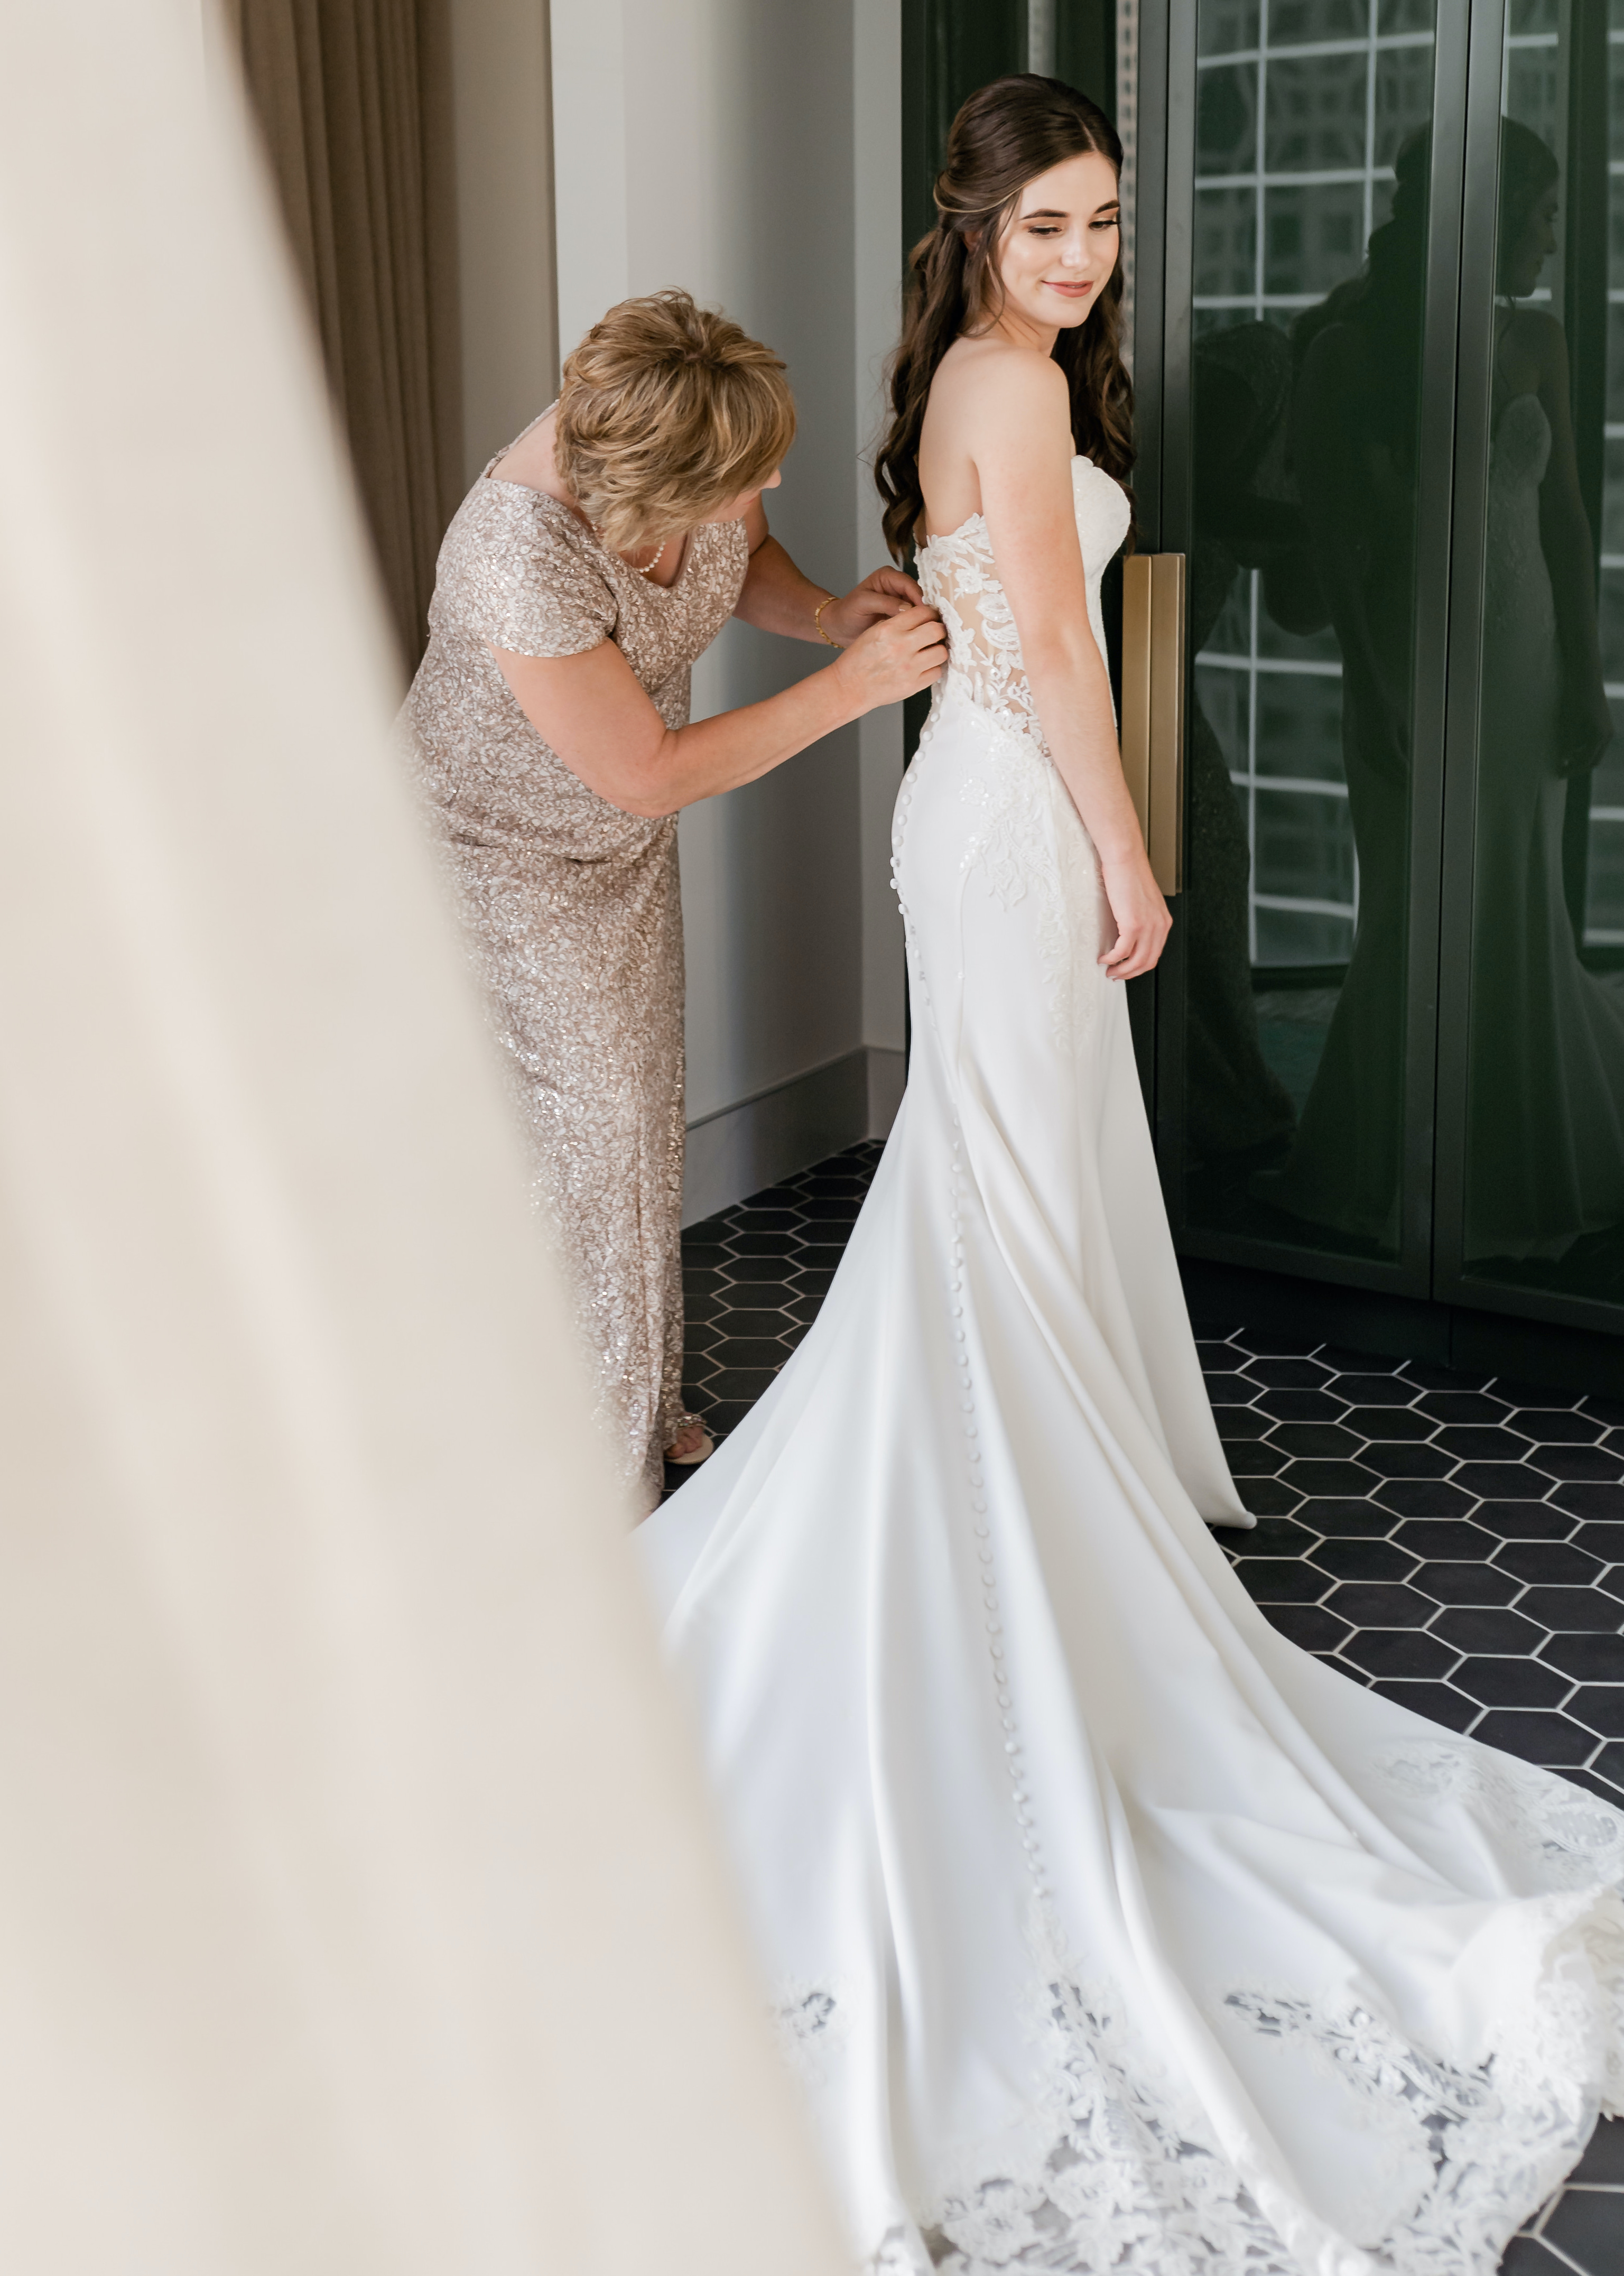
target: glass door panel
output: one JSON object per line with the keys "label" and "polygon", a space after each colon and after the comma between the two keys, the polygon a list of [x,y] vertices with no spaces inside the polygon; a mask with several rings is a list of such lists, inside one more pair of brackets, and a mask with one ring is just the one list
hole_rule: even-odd
{"label": "glass door panel", "polygon": [[1624,7],[1607,0],[1511,0],[1499,43],[1477,73],[1468,165],[1486,186],[1476,218],[1468,212],[1462,282],[1461,497],[1457,552],[1456,645],[1464,667],[1452,712],[1446,932],[1464,945],[1444,973],[1453,1040],[1442,1060],[1440,1292],[1470,1301],[1597,1325],[1620,1324],[1624,1305]]}
{"label": "glass door panel", "polygon": [[[1196,0],[1188,509],[1193,670],[1187,858],[1175,1028],[1182,1161],[1173,1204],[1185,1248],[1346,1278],[1385,1280],[1428,1237],[1405,1205],[1415,1114],[1430,1119],[1430,1095],[1411,1101],[1411,902],[1423,413],[1437,60],[1433,0]],[[1441,593],[1446,561],[1425,570]],[[1423,770],[1435,795],[1437,752]]]}

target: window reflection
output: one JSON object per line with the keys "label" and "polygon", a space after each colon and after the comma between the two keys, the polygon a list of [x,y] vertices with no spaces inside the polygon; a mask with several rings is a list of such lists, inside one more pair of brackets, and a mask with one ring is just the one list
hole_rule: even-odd
{"label": "window reflection", "polygon": [[1581,1290],[1588,1275],[1603,1294],[1624,1215],[1624,995],[1583,965],[1583,900],[1576,933],[1563,843],[1571,803],[1585,816],[1591,775],[1613,739],[1596,609],[1596,548],[1578,477],[1567,339],[1543,279],[1557,247],[1562,201],[1558,162],[1549,144],[1526,125],[1507,118],[1501,129],[1478,738],[1465,1250],[1468,1263],[1537,1280],[1571,1256]]}
{"label": "window reflection", "polygon": [[[1250,863],[1246,812],[1235,798],[1226,748],[1246,744],[1248,720],[1236,717],[1236,699],[1250,699],[1241,671],[1209,670],[1199,674],[1187,744],[1188,886],[1183,905],[1188,940],[1186,1047],[1188,1074],[1188,1140],[1200,1159],[1238,1165],[1271,1157],[1288,1143],[1296,1121],[1292,1098],[1264,1057],[1252,987],[1248,898]],[[1267,323],[1252,322],[1221,330],[1198,348],[1195,395],[1197,494],[1189,580],[1189,638],[1197,653],[1206,652],[1235,601],[1242,568],[1257,569],[1301,553],[1301,520],[1294,505],[1267,495],[1265,463],[1279,457],[1291,384],[1291,353],[1285,333]],[[1227,732],[1222,736],[1206,713],[1209,703],[1218,709]]]}
{"label": "window reflection", "polygon": [[[1434,885],[1409,876],[1415,670],[1415,565],[1434,60],[1432,0],[1200,0],[1195,174],[1190,797],[1187,861],[1186,1225],[1319,1254],[1393,1261],[1400,1253],[1406,1099],[1408,907]],[[1468,1062],[1462,1252],[1468,1277],[1624,1303],[1624,740],[1612,732],[1624,694],[1624,0],[1507,0],[1494,275],[1455,278],[1468,309],[1494,290],[1488,464],[1457,467],[1463,497],[1484,497],[1482,665],[1476,748],[1452,741],[1450,763],[1473,771],[1471,910],[1445,906],[1441,981]]]}
{"label": "window reflection", "polygon": [[1253,1189],[1286,1211],[1385,1254],[1397,1249],[1403,1116],[1404,1022],[1417,455],[1430,148],[1423,125],[1397,152],[1391,216],[1370,237],[1364,269],[1296,320],[1291,338],[1295,371],[1288,446],[1317,577],[1342,658],[1342,749],[1348,808],[1359,869],[1359,907],[1352,953],[1289,1159],[1278,1173],[1255,1179]]}
{"label": "window reflection", "polygon": [[1433,45],[1430,0],[1267,0],[1243,21],[1225,0],[1203,0],[1197,139],[1192,642],[1197,651],[1188,757],[1187,1099],[1189,1223],[1342,1254],[1392,1257],[1399,1248],[1415,492]]}

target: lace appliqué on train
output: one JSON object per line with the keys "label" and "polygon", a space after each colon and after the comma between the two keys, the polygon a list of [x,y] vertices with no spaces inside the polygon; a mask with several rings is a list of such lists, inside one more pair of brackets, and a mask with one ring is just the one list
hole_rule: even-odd
{"label": "lace appliqu\u00e9 on train", "polygon": [[[1548,2196],[1570,2169],[1597,2113],[1574,2081],[1589,2067],[1582,2057],[1578,2070],[1520,2063],[1506,2048],[1472,2069],[1449,2063],[1415,2045],[1386,2019],[1357,2003],[1336,2012],[1298,1997],[1237,1992],[1225,2004],[1263,2037],[1306,2055],[1323,2076],[1336,2076],[1351,2092],[1356,2125],[1380,2136],[1389,2206],[1342,2217],[1382,2266],[1405,2276],[1456,2276],[1456,2272],[1493,2269],[1522,2210]],[[1586,1968],[1589,1998],[1594,2009],[1597,1981]],[[1390,2202],[1396,2192],[1403,2201],[1396,2215]],[[1549,1976],[1538,1987],[1543,2004]]]}
{"label": "lace appliqu\u00e9 on train", "polygon": [[786,1978],[775,1984],[770,2010],[781,2056],[807,2086],[814,2089],[828,2084],[827,2061],[847,2037],[850,2027],[849,2008],[837,1984],[807,1983]]}
{"label": "lace appliqu\u00e9 on train", "polygon": [[1285,2276],[1289,2265],[1274,2230],[1211,2143],[1195,2111],[1178,2107],[1171,2081],[1135,2041],[1121,1999],[1106,1989],[1057,1976],[1045,1988],[1045,2032],[1054,2057],[1050,2145],[1019,2167],[941,2186],[921,2226],[925,2258],[875,2260],[876,2268],[942,2269],[955,2276],[992,2276],[992,2272],[1039,2268],[1076,2276],[1103,2269],[1136,2276]]}
{"label": "lace appliqu\u00e9 on train", "polygon": [[1575,1889],[1609,1885],[1624,1889],[1624,1814],[1558,1776],[1468,1742],[1427,1737],[1382,1754],[1375,1767],[1386,1780],[1420,1801],[1455,1800],[1482,1821],[1497,1847],[1508,1849],[1536,1869],[1541,1886]]}
{"label": "lace appliqu\u00e9 on train", "polygon": [[[1215,2141],[1204,2115],[1132,2025],[1127,2001],[1113,1986],[1081,1982],[1048,1931],[1050,1961],[1033,2021],[1047,2052],[1051,2083],[1034,2131],[1041,2146],[965,2174],[939,2175],[915,2234],[892,2227],[864,2263],[869,2276],[992,2276],[1034,2269],[1071,2276],[1299,2276],[1305,2266],[1343,2276],[1491,2276],[1508,2234],[1574,2164],[1595,2113],[1569,2070],[1534,2072],[1498,2050],[1478,2068],[1461,2068],[1415,2045],[1389,2021],[1355,1999],[1339,2005],[1288,1992],[1235,1990],[1217,2003],[1233,2026],[1339,2083],[1348,2126],[1378,2139],[1381,2197],[1341,2209],[1341,2234]],[[1578,1935],[1585,1901],[1567,1896],[1530,1905],[1552,1946],[1523,1981],[1542,2007],[1561,1970],[1563,1908]],[[1583,1996],[1595,2012],[1596,1978],[1586,1964]]]}

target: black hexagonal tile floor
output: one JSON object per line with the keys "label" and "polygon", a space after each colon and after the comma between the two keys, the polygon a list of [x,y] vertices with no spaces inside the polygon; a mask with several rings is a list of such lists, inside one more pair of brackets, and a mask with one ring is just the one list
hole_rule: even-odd
{"label": "black hexagonal tile floor", "polygon": [[1380,1679],[1371,1687],[1381,1695],[1456,1732],[1465,1732],[1477,1711],[1472,1703],[1445,1683],[1395,1679]]}
{"label": "black hexagonal tile floor", "polygon": [[1624,1685],[1582,1685],[1570,1693],[1564,1703],[1565,1711],[1587,1728],[1605,1738],[1624,1740]]}
{"label": "black hexagonal tile floor", "polygon": [[1533,1657],[1548,1640],[1546,1631],[1516,1611],[1461,1608],[1446,1611],[1432,1624],[1435,1631],[1464,1652],[1524,1657]]}
{"label": "black hexagonal tile floor", "polygon": [[1602,1575],[1604,1562],[1571,1543],[1514,1542],[1499,1546],[1495,1552],[1494,1562],[1501,1568],[1529,1583],[1589,1588]]}
{"label": "black hexagonal tile floor", "polygon": [[1454,1458],[1433,1444],[1375,1442],[1364,1445],[1358,1457],[1362,1464],[1385,1477],[1406,1479],[1441,1479],[1448,1476],[1456,1467]]}
{"label": "black hexagonal tile floor", "polygon": [[1581,1766],[1596,1751],[1590,1744],[1590,1734],[1560,1713],[1539,1711],[1492,1709],[1474,1726],[1473,1734],[1487,1743],[1533,1763],[1553,1768]]}
{"label": "black hexagonal tile floor", "polygon": [[[1472,1511],[1473,1522],[1506,1539],[1567,1539],[1575,1532],[1579,1521],[1554,1505],[1533,1498],[1485,1498]],[[1456,1474],[1456,1483],[1466,1485],[1468,1465]],[[1504,1485],[1497,1485],[1496,1495],[1504,1494]],[[1532,1483],[1534,1473],[1525,1474]]]}
{"label": "black hexagonal tile floor", "polygon": [[[1416,1402],[1417,1386],[1374,1359],[1361,1360],[1359,1369],[1339,1377],[1339,1386],[1342,1395],[1355,1404],[1410,1407]],[[1495,1409],[1495,1420],[1502,1410]]]}
{"label": "black hexagonal tile floor", "polygon": [[1451,1605],[1507,1605],[1519,1595],[1519,1585],[1513,1576],[1488,1566],[1461,1559],[1448,1562],[1436,1561],[1423,1564],[1409,1576],[1415,1587],[1440,1603]]}
{"label": "black hexagonal tile floor", "polygon": [[1571,1680],[1555,1669],[1534,1661],[1512,1658],[1476,1657],[1466,1659],[1455,1668],[1451,1679],[1456,1688],[1486,1707],[1553,1709],[1567,1701],[1572,1688]]}
{"label": "black hexagonal tile floor", "polygon": [[1408,1581],[1415,1572],[1416,1560],[1394,1542],[1384,1540],[1328,1538],[1311,1552],[1314,1565],[1340,1581]]}
{"label": "black hexagonal tile floor", "polygon": [[1328,1536],[1340,1538],[1388,1538],[1395,1534],[1400,1522],[1397,1515],[1372,1503],[1345,1498],[1332,1499],[1309,1498],[1296,1513],[1300,1521]]}
{"label": "black hexagonal tile floor", "polygon": [[1582,2271],[1585,2276],[1620,2276],[1624,2268],[1624,2195],[1616,2188],[1575,2185],[1566,2189],[1553,2207],[1544,2215],[1538,2240],[1542,2246],[1554,2248],[1568,2268]]}
{"label": "black hexagonal tile floor", "polygon": [[[1420,1410],[1440,1423],[1451,1425],[1498,1424],[1503,1422],[1508,1408],[1504,1401],[1477,1393],[1430,1390],[1417,1400]],[[1413,1365],[1408,1371],[1408,1378],[1420,1381],[1420,1372]]]}
{"label": "black hexagonal tile floor", "polygon": [[1260,1385],[1304,1391],[1321,1391],[1331,1378],[1331,1370],[1310,1360],[1293,1357],[1255,1356],[1249,1362],[1248,1371]]}
{"label": "black hexagonal tile floor", "polygon": [[1279,1423],[1271,1434],[1274,1442],[1290,1457],[1309,1460],[1352,1460],[1362,1452],[1362,1440],[1353,1433],[1336,1424],[1290,1422]]}
{"label": "black hexagonal tile floor", "polygon": [[1601,1423],[1573,1409],[1527,1409],[1519,1414],[1517,1428],[1538,1445],[1594,1444],[1604,1436]]}
{"label": "black hexagonal tile floor", "polygon": [[1617,1453],[1606,1447],[1542,1445],[1536,1448],[1533,1460],[1539,1470],[1559,1479],[1580,1482],[1597,1481],[1615,1483],[1624,1478],[1624,1463]]}
{"label": "black hexagonal tile floor", "polygon": [[1335,1425],[1344,1415],[1343,1402],[1321,1391],[1271,1386],[1264,1389],[1260,1397],[1248,1378],[1251,1395],[1256,1398],[1258,1410],[1276,1422]]}
{"label": "black hexagonal tile floor", "polygon": [[1374,1677],[1438,1680],[1447,1678],[1460,1657],[1438,1638],[1415,1630],[1371,1628],[1356,1631],[1342,1647],[1342,1656]]}
{"label": "black hexagonal tile floor", "polygon": [[1372,1442],[1419,1442],[1433,1438],[1438,1427],[1435,1421],[1419,1409],[1398,1407],[1366,1406],[1355,1407],[1341,1417],[1347,1430]]}
{"label": "black hexagonal tile floor", "polygon": [[[1624,1400],[1564,1400],[1561,1392],[1299,1341],[1203,1318],[1197,1349],[1241,1500],[1259,1519],[1254,1529],[1214,1534],[1270,1624],[1304,1650],[1429,1718],[1559,1771],[1624,1807]],[[740,1421],[816,1316],[883,1148],[868,1141],[685,1233],[685,1281],[690,1323],[685,1396],[719,1436]],[[1505,2276],[1624,2276],[1624,2120],[1602,2125],[1575,2180],[1512,2244]]]}
{"label": "black hexagonal tile floor", "polygon": [[1273,1627],[1301,1648],[1324,1656],[1332,1653],[1340,1643],[1353,1633],[1347,1623],[1318,1606],[1301,1605],[1277,1605],[1264,1603],[1261,1608]]}

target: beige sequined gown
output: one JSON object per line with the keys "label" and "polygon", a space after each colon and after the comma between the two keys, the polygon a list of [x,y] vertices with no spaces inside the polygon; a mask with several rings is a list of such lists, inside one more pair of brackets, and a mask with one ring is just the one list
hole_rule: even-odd
{"label": "beige sequined gown", "polygon": [[428,648],[401,716],[413,763],[436,823],[460,910],[535,1148],[537,1193],[558,1233],[596,1376],[600,1408],[641,1507],[658,1498],[662,1453],[681,1409],[682,1311],[679,1235],[683,1162],[683,962],[675,817],[641,819],[611,806],[573,775],[528,723],[499,672],[489,644],[534,656],[570,656],[612,639],[669,726],[688,720],[690,666],[730,617],[746,575],[748,546],[741,522],[708,524],[692,532],[677,582],[663,589],[626,567],[557,500],[486,474],[459,507],[440,550]]}

